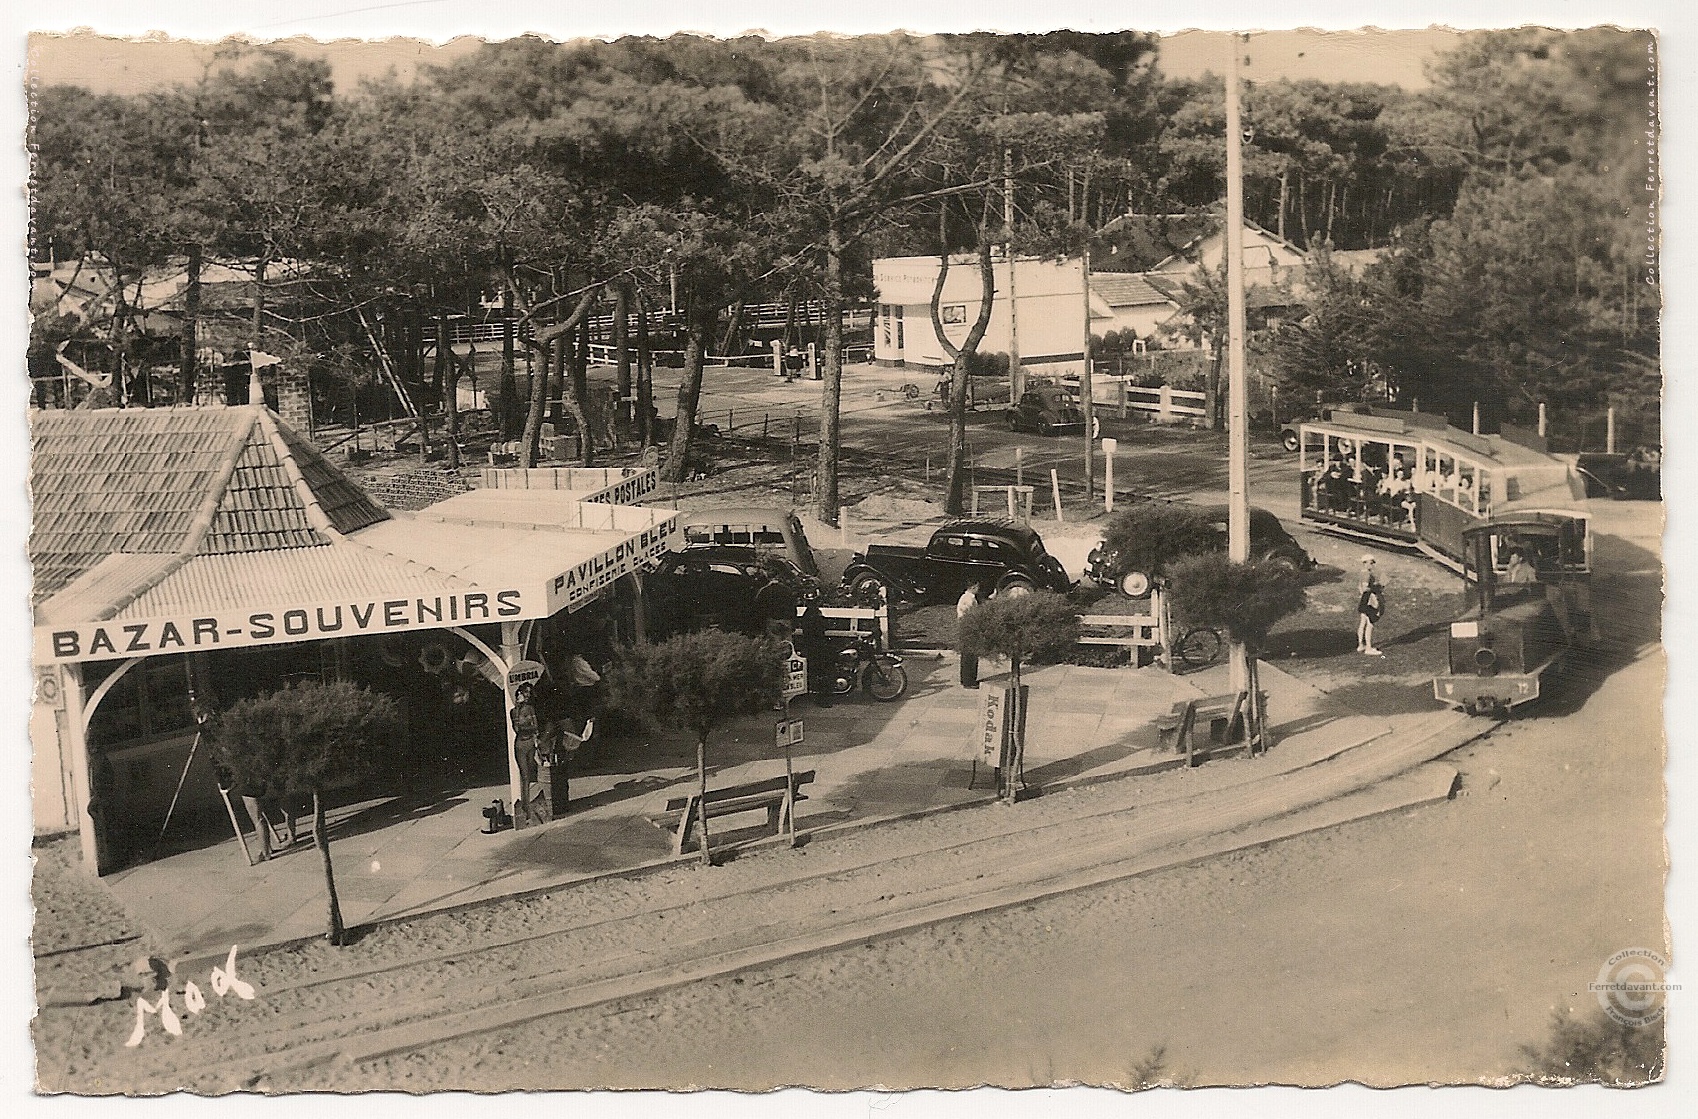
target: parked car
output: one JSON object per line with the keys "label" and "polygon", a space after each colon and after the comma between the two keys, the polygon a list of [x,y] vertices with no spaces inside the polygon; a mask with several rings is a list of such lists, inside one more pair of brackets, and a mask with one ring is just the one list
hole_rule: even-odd
{"label": "parked car", "polygon": [[955,601],[969,585],[978,584],[984,593],[1020,594],[1042,589],[1066,594],[1073,586],[1060,562],[1046,552],[1041,537],[1029,527],[992,520],[965,520],[946,525],[935,532],[926,546],[874,545],[853,557],[844,572],[842,585],[857,602],[882,590],[890,600],[906,600],[918,603],[945,603]]}
{"label": "parked car", "polygon": [[702,544],[667,553],[658,559],[645,579],[650,627],[659,637],[716,627],[753,636],[769,633],[788,637],[795,621],[798,607],[821,596],[819,579],[805,573],[784,556],[749,546]]}
{"label": "parked car", "polygon": [[708,546],[743,546],[783,556],[802,573],[817,580],[821,577],[818,564],[798,518],[794,512],[785,508],[746,506],[687,511],[679,513],[680,549]]}
{"label": "parked car", "polygon": [[[1250,556],[1253,561],[1268,561],[1300,574],[1312,570],[1318,564],[1287,531],[1275,514],[1253,506],[1250,511]],[[1127,571],[1116,553],[1106,550],[1100,542],[1087,556],[1085,576],[1100,585],[1118,589],[1135,598],[1148,593],[1154,579],[1162,575],[1162,571]],[[1225,505],[1198,507],[1216,530],[1219,551],[1228,548],[1229,508]]]}
{"label": "parked car", "polygon": [[1615,500],[1658,500],[1661,496],[1661,468],[1638,455],[1584,453],[1577,456],[1577,467],[1585,483],[1587,497],[1609,497]]}
{"label": "parked car", "polygon": [[1007,423],[1011,431],[1031,431],[1046,435],[1084,431],[1084,413],[1077,397],[1061,386],[1040,386],[1028,389],[1007,413]]}

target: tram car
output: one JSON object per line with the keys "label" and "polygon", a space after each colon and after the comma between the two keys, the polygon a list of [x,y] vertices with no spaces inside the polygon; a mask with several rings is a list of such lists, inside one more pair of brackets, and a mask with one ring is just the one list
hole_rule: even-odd
{"label": "tram car", "polygon": [[1523,513],[1491,518],[1461,531],[1473,576],[1468,609],[1449,626],[1447,672],[1434,678],[1434,695],[1440,701],[1471,714],[1501,715],[1540,696],[1542,683],[1582,643],[1595,637],[1590,597],[1588,544],[1581,519],[1550,513]]}
{"label": "tram car", "polygon": [[1467,530],[1491,519],[1530,513],[1552,513],[1575,520],[1583,538],[1587,516],[1586,491],[1582,475],[1572,464],[1546,453],[1540,436],[1510,427],[1499,435],[1475,435],[1450,426],[1442,416],[1357,406],[1355,410],[1338,409],[1300,426],[1300,516],[1322,530],[1423,553],[1466,575],[1472,575],[1472,561],[1464,540]]}

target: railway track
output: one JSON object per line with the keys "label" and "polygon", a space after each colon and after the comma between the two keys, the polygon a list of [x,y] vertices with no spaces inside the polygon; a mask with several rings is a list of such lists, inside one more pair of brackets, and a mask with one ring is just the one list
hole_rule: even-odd
{"label": "railway track", "polygon": [[[1015,809],[989,834],[937,847],[917,846],[872,861],[851,859],[740,889],[702,892],[689,900],[556,927],[393,964],[342,971],[267,990],[233,1011],[244,1022],[239,1044],[222,1043],[215,1070],[191,1037],[152,1050],[148,1081],[214,1091],[257,1085],[330,1061],[369,1062],[587,1007],[644,997],[669,988],[1121,879],[1195,857],[1186,848],[1214,844],[1226,850],[1323,825],[1305,821],[1414,768],[1485,732],[1483,723],[1435,720],[1425,735],[1399,742],[1380,740],[1299,770],[1210,792],[1027,827]],[[1380,795],[1392,807],[1442,797],[1454,773],[1417,775],[1418,797],[1392,783]]]}

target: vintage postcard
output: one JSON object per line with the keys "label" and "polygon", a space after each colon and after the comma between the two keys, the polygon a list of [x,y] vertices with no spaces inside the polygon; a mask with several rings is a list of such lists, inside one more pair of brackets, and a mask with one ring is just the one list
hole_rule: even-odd
{"label": "vintage postcard", "polygon": [[1123,23],[846,29],[816,9],[807,24],[764,33],[518,34],[396,41],[256,20],[248,37],[135,37],[122,27],[30,35],[28,65],[27,419],[34,1079],[43,1094],[390,1092],[1300,1086],[1657,1084],[1679,986],[1665,911],[1663,45],[1654,26],[1223,32]]}

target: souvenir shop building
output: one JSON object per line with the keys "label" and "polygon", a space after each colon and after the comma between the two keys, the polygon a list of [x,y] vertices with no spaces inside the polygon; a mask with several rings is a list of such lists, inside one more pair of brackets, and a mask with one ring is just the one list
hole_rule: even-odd
{"label": "souvenir shop building", "polygon": [[42,411],[33,414],[32,459],[36,696],[32,720],[36,831],[78,830],[85,864],[103,874],[149,854],[174,801],[174,820],[203,821],[223,811],[208,750],[195,748],[195,708],[210,710],[305,677],[349,679],[396,696],[405,717],[404,758],[450,783],[519,783],[510,740],[508,669],[523,659],[559,659],[642,636],[641,568],[671,542],[677,513],[631,504],[654,488],[653,472],[628,469],[497,471],[480,488],[411,514],[385,510],[262,405],[206,408]]}

